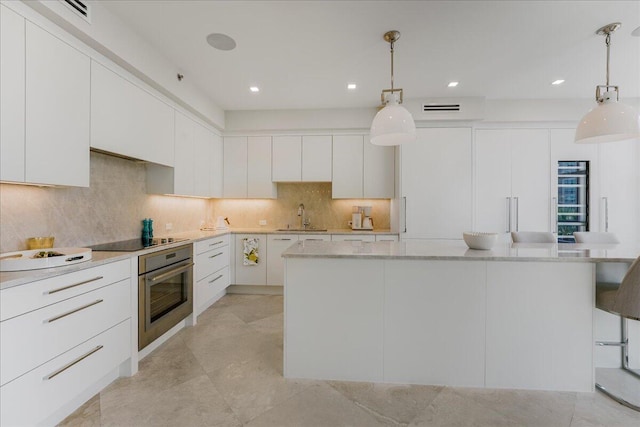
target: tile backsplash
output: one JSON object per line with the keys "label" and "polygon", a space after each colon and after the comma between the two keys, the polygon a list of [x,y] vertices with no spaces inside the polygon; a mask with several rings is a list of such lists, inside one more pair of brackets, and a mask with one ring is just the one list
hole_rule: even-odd
{"label": "tile backsplash", "polygon": [[[298,206],[302,202],[313,227],[335,229],[348,228],[352,205],[369,205],[373,207],[374,228],[389,229],[390,200],[351,200],[331,199],[331,183],[279,183],[277,199],[203,199],[154,195],[146,195],[146,179],[145,164],[91,152],[90,188],[62,187],[43,187],[7,184],[0,184],[0,253],[26,249],[27,237],[54,235],[56,247],[83,246],[140,237],[141,219],[148,217],[154,219],[154,236],[162,236],[197,229],[202,221],[212,226],[217,216],[228,217],[233,228],[258,228],[260,220],[267,220],[266,228],[299,227]],[[172,223],[172,231],[164,230],[167,223]]]}

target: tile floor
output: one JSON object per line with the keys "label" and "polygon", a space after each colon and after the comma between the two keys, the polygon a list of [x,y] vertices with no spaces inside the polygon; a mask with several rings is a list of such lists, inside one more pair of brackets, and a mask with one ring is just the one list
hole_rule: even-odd
{"label": "tile floor", "polygon": [[198,326],[182,330],[142,361],[138,375],[117,380],[67,418],[61,425],[68,426],[306,426],[537,426],[615,426],[640,427],[640,414],[616,403],[598,393],[540,392],[341,382],[333,381],[290,380],[282,377],[283,301],[282,296],[226,295],[198,318]]}

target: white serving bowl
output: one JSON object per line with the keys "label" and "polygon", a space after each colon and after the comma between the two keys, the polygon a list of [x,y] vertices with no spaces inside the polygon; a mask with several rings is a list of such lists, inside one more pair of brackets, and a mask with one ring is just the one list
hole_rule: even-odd
{"label": "white serving bowl", "polygon": [[463,232],[463,239],[470,249],[489,250],[494,246],[496,242],[498,237],[498,233],[488,232]]}

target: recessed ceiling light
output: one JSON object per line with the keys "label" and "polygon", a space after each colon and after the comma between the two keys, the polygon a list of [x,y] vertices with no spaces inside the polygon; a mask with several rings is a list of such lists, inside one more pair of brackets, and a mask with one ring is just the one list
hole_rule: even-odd
{"label": "recessed ceiling light", "polygon": [[453,82],[449,82],[448,87],[455,87],[460,83],[456,81],[451,81]]}
{"label": "recessed ceiling light", "polygon": [[236,47],[236,43],[234,39],[229,36],[225,34],[219,33],[213,33],[206,36],[207,43],[213,47],[219,50],[228,51],[233,49]]}
{"label": "recessed ceiling light", "polygon": [[559,85],[565,82],[565,80],[563,79],[559,79],[554,81],[550,84],[555,85]]}
{"label": "recessed ceiling light", "polygon": [[355,90],[357,87],[358,86],[354,83],[348,83],[347,88],[347,89],[351,90]]}
{"label": "recessed ceiling light", "polygon": [[260,89],[256,86],[251,86],[250,89],[251,92],[256,93],[260,91]]}

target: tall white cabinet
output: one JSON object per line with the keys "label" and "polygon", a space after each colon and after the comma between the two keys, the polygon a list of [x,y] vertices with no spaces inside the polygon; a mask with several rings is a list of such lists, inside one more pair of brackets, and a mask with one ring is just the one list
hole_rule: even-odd
{"label": "tall white cabinet", "polygon": [[463,232],[471,229],[472,215],[472,134],[470,128],[417,128],[417,139],[415,143],[405,145],[400,148],[401,158],[401,193],[402,199],[400,221],[401,239],[461,239]]}
{"label": "tall white cabinet", "polygon": [[476,133],[475,149],[476,155],[476,224],[475,229],[479,231],[507,233],[513,231],[552,231],[550,185],[549,181],[550,165],[549,129],[478,129]]}

